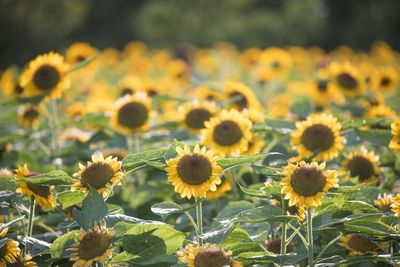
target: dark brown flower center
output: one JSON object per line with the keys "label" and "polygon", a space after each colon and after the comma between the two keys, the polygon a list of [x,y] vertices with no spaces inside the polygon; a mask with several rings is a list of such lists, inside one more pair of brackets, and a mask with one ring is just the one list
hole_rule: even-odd
{"label": "dark brown flower center", "polygon": [[86,234],[80,242],[78,251],[79,253],[79,257],[80,259],[89,260],[102,255],[106,252],[109,247],[111,242],[110,237],[106,234],[99,231],[93,231],[95,232],[90,232]]}
{"label": "dark brown flower center", "polygon": [[342,87],[346,90],[353,90],[357,88],[358,84],[358,81],[350,74],[345,72],[340,74],[336,77],[337,81],[340,85]]}
{"label": "dark brown flower center", "polygon": [[205,156],[200,154],[195,153],[193,154],[185,155],[178,161],[177,166],[177,172],[179,176],[182,180],[188,184],[193,185],[199,185],[209,180],[212,174],[212,164],[209,159]]}
{"label": "dark brown flower center", "polygon": [[305,197],[315,196],[318,193],[322,191],[326,183],[326,178],[321,170],[313,166],[309,165],[305,165],[295,170],[291,176],[291,185],[294,191],[298,194]]}
{"label": "dark brown flower center", "polygon": [[[280,254],[281,246],[281,239],[277,239],[267,242],[266,246],[267,250],[276,254]],[[286,248],[286,252],[289,253],[293,251],[293,248],[289,243]]]}
{"label": "dark brown flower center", "polygon": [[205,249],[201,249],[197,254],[195,257],[194,262],[194,266],[197,267],[216,267],[231,266],[231,258],[219,248],[207,248]]}
{"label": "dark brown flower center", "polygon": [[154,96],[158,95],[158,91],[154,88],[151,88],[147,90],[147,95],[151,97]]}
{"label": "dark brown flower center", "polygon": [[126,88],[122,88],[121,93],[121,97],[127,95],[132,95],[134,92],[134,90],[128,87],[124,87]]}
{"label": "dark brown flower center", "polygon": [[348,246],[352,248],[352,249],[356,251],[363,252],[373,251],[377,249],[378,247],[376,243],[362,236],[358,235],[352,235],[348,241]]}
{"label": "dark brown flower center", "polygon": [[31,121],[35,119],[39,116],[39,112],[36,108],[32,107],[28,108],[23,114],[23,117],[28,120]]}
{"label": "dark brown flower center", "polygon": [[383,77],[380,82],[380,85],[384,87],[386,87],[390,85],[391,83],[391,79],[388,77]]}
{"label": "dark brown flower center", "polygon": [[319,151],[317,150],[323,151],[328,149],[331,148],[334,143],[334,135],[332,131],[328,126],[321,124],[315,124],[305,129],[301,137],[301,142],[308,150],[313,151]]}
{"label": "dark brown flower center", "polygon": [[22,94],[23,92],[23,88],[20,84],[16,84],[14,88],[16,94]]}
{"label": "dark brown flower center", "polygon": [[77,57],[76,55],[76,62],[81,62],[86,60],[86,57],[82,55],[78,55]]}
{"label": "dark brown flower center", "polygon": [[185,120],[185,124],[190,128],[196,129],[200,129],[204,128],[204,122],[209,120],[212,116],[211,112],[204,108],[197,108],[189,111],[186,115]]}
{"label": "dark brown flower center", "polygon": [[118,112],[118,122],[122,125],[126,127],[134,129],[140,127],[145,124],[148,119],[148,111],[145,105],[139,102],[130,102],[122,106]]}
{"label": "dark brown flower center", "polygon": [[[51,186],[34,184],[27,182],[27,187],[33,192],[37,195],[41,196],[42,197],[47,198],[51,195],[51,191],[50,187]],[[26,178],[30,178],[38,175],[40,173],[34,172],[30,172],[26,177]]]}
{"label": "dark brown flower center", "polygon": [[45,91],[51,90],[53,88],[59,83],[61,77],[59,72],[54,66],[50,65],[44,65],[40,67],[39,67],[34,74],[33,79],[33,81],[38,88],[39,89]]}
{"label": "dark brown flower center", "polygon": [[248,104],[246,97],[242,94],[238,92],[234,92],[230,94],[229,97],[234,99],[234,100],[233,104],[239,108],[239,109],[243,109],[247,108]]}
{"label": "dark brown flower center", "polygon": [[273,69],[279,69],[281,65],[280,62],[276,61],[274,61],[274,63],[273,61],[271,65]]}
{"label": "dark brown flower center", "polygon": [[358,177],[360,181],[363,181],[368,179],[372,177],[375,173],[373,164],[369,159],[362,156],[354,156],[353,158],[349,160],[348,164],[348,168],[352,177]]}
{"label": "dark brown flower center", "polygon": [[112,167],[105,163],[101,162],[97,162],[92,164],[84,170],[81,174],[81,184],[86,187],[91,186],[96,189],[99,189],[105,187],[105,186],[110,180],[114,175],[114,171],[113,171]]}
{"label": "dark brown flower center", "polygon": [[229,146],[233,145],[237,143],[242,139],[243,135],[242,131],[238,124],[235,122],[231,120],[225,120],[218,124],[214,129],[213,134],[213,138],[215,142],[219,145],[224,146]]}
{"label": "dark brown flower center", "polygon": [[328,81],[325,80],[321,80],[317,82],[317,87],[319,92],[323,93],[327,92],[328,86]]}

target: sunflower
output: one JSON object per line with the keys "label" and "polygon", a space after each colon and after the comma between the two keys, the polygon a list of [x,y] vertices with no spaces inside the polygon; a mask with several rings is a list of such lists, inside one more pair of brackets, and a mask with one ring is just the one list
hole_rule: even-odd
{"label": "sunflower", "polygon": [[241,263],[233,258],[231,252],[227,252],[217,245],[211,244],[206,244],[203,246],[195,246],[190,244],[177,252],[177,256],[180,262],[184,263],[188,267],[221,267],[225,266],[238,267],[244,267]]}
{"label": "sunflower", "polygon": [[184,104],[178,108],[178,113],[180,114],[182,123],[190,130],[196,132],[204,128],[204,123],[217,114],[218,110],[214,102],[204,101],[202,102],[198,101],[189,102]]}
{"label": "sunflower", "polygon": [[[19,243],[18,242],[11,239],[7,239],[6,243],[0,248],[0,267],[5,267],[10,265],[8,264],[16,263],[18,258],[20,257],[21,251],[19,247],[18,248]],[[8,232],[8,228],[4,228],[4,229],[0,231],[0,237],[1,239],[5,238]]]}
{"label": "sunflower", "polygon": [[32,196],[38,204],[43,208],[47,210],[53,210],[57,205],[55,197],[52,191],[52,187],[47,185],[33,184],[26,182],[20,181],[20,179],[29,178],[34,177],[40,173],[35,172],[31,172],[28,168],[26,164],[25,164],[18,167],[15,171],[15,177],[19,186],[16,192],[27,196]]}
{"label": "sunflower", "polygon": [[279,48],[272,47],[267,49],[262,52],[260,56],[259,63],[260,67],[267,70],[272,73],[274,79],[280,79],[285,78],[291,69],[293,64],[293,61],[290,54],[286,50]]}
{"label": "sunflower", "polygon": [[21,125],[26,128],[33,128],[35,129],[39,127],[40,122],[39,117],[40,119],[40,111],[39,109],[36,105],[29,103],[21,105],[18,109],[18,120]]}
{"label": "sunflower", "polygon": [[218,90],[213,88],[212,86],[202,85],[195,88],[193,93],[193,97],[204,100],[211,101],[217,101],[223,99],[223,93]]}
{"label": "sunflower", "polygon": [[31,61],[21,75],[20,83],[23,88],[25,96],[49,95],[52,97],[60,97],[63,90],[70,85],[67,76],[69,69],[69,65],[64,62],[63,56],[57,53],[51,52],[50,53],[38,56],[38,57]]}
{"label": "sunflower", "polygon": [[233,178],[232,174],[225,172],[227,173],[223,173],[220,178],[221,179],[221,183],[218,185],[217,186],[217,190],[215,191],[208,191],[206,195],[206,199],[209,200],[214,200],[220,198],[226,194],[224,193],[226,193],[232,190],[232,186]]}
{"label": "sunflower", "polygon": [[383,249],[387,249],[389,244],[385,243],[378,243],[373,241],[368,238],[358,234],[351,234],[343,236],[342,236],[339,243],[337,244],[349,250],[349,255],[352,256],[357,256],[369,254],[374,255],[376,255],[378,250]]}
{"label": "sunflower", "polygon": [[251,89],[242,83],[235,81],[226,81],[224,87],[224,94],[227,99],[233,99],[229,106],[236,109],[240,110],[247,109],[261,110],[261,105]]}
{"label": "sunflower", "polygon": [[393,198],[391,208],[392,212],[396,215],[394,216],[400,217],[400,193],[399,193]]}
{"label": "sunflower", "polygon": [[392,194],[388,194],[384,193],[382,196],[380,193],[378,197],[374,202],[375,205],[380,211],[385,212],[391,211],[391,206],[394,200],[394,198]]}
{"label": "sunflower", "polygon": [[261,152],[265,146],[265,143],[263,139],[258,135],[254,134],[251,140],[249,141],[247,150],[241,153],[243,155],[253,155],[257,154]]}
{"label": "sunflower", "polygon": [[88,232],[81,230],[77,237],[79,242],[73,245],[69,250],[73,252],[71,259],[74,263],[71,267],[87,267],[92,266],[93,262],[98,262],[103,263],[112,256],[112,250],[111,243],[112,235],[112,230],[95,226],[93,230]]}
{"label": "sunflower", "polygon": [[37,267],[38,265],[34,262],[32,261],[32,257],[28,255],[27,255],[24,257],[21,256],[17,258],[15,263],[8,264],[5,266],[10,267]]}
{"label": "sunflower", "polygon": [[385,68],[380,68],[375,70],[372,75],[371,80],[371,85],[372,89],[381,94],[391,94],[396,93],[399,80],[398,74],[397,70],[393,67],[383,67]]}
{"label": "sunflower", "polygon": [[132,95],[138,92],[142,89],[142,85],[143,86],[141,81],[138,77],[134,76],[126,76],[120,81],[118,85],[120,94],[121,98],[122,97],[126,95]]}
{"label": "sunflower", "polygon": [[296,124],[296,130],[292,132],[290,141],[292,148],[298,152],[300,158],[304,158],[313,157],[314,160],[321,160],[326,161],[335,158],[343,148],[345,139],[340,133],[341,125],[336,118],[328,114],[318,114],[307,117],[306,121],[298,122]]}
{"label": "sunflower", "polygon": [[111,117],[111,124],[114,129],[119,132],[126,135],[130,135],[136,132],[141,132],[147,130],[149,126],[149,119],[152,113],[152,109],[150,105],[150,100],[145,94],[141,93],[137,93],[133,95],[127,95],[117,100],[114,107]]}
{"label": "sunflower", "polygon": [[345,168],[351,177],[358,177],[358,181],[362,183],[366,183],[368,184],[373,183],[377,181],[380,171],[379,164],[380,166],[379,156],[372,151],[368,151],[365,147],[361,147],[360,149],[352,152],[347,155],[346,158],[342,164]]}
{"label": "sunflower", "polygon": [[307,163],[303,161],[294,164],[290,164],[284,168],[282,173],[285,177],[281,182],[283,186],[281,193],[285,195],[285,199],[289,199],[289,206],[295,206],[307,208],[320,206],[322,202],[323,192],[327,192],[330,188],[338,186],[338,180],[336,172],[331,170],[325,170],[325,163],[318,164],[317,162]]}
{"label": "sunflower", "polygon": [[[269,237],[268,240],[265,241],[265,247],[268,251],[273,253],[279,255],[281,251],[281,240],[282,239]],[[286,248],[286,252],[289,253],[293,252],[293,247],[291,244],[287,244]]]}
{"label": "sunflower", "polygon": [[396,112],[389,107],[382,103],[371,107],[365,115],[366,118],[396,118],[397,116]]}
{"label": "sunflower", "polygon": [[205,129],[201,130],[201,138],[202,144],[207,146],[216,153],[222,156],[231,156],[240,154],[248,149],[249,142],[252,140],[252,135],[250,131],[252,124],[248,118],[239,111],[233,109],[228,111],[224,110],[216,117],[211,118],[210,120],[205,122]]}
{"label": "sunflower", "polygon": [[312,100],[316,106],[325,107],[329,106],[332,103],[338,104],[342,104],[344,102],[344,98],[342,94],[333,84],[329,82],[329,80],[322,79],[318,79],[310,82],[308,87],[309,89],[310,96]]}
{"label": "sunflower", "polygon": [[88,161],[86,166],[79,163],[80,170],[74,174],[74,177],[78,177],[80,179],[72,186],[71,191],[79,190],[85,192],[89,189],[89,185],[98,191],[98,192],[103,194],[103,196],[107,196],[112,187],[121,183],[124,174],[122,170],[122,162],[119,161],[111,156],[104,158],[102,154],[92,154],[92,161]]}
{"label": "sunflower", "polygon": [[4,71],[0,77],[0,90],[1,94],[8,97],[12,97],[19,96],[23,93],[23,89],[20,84],[18,80],[15,76],[14,72],[12,68],[9,68]]}
{"label": "sunflower", "polygon": [[[94,57],[97,53],[97,49],[91,46],[90,44],[86,43],[78,43],[80,42],[72,44],[70,47],[69,46],[66,52],[66,62],[73,66],[81,62],[89,59]],[[88,66],[93,65],[91,62]],[[87,69],[87,65],[86,67],[83,69]]]}
{"label": "sunflower", "polygon": [[72,119],[78,118],[83,116],[85,112],[85,105],[81,102],[75,102],[67,107],[66,111],[69,118]]}
{"label": "sunflower", "polygon": [[389,144],[389,148],[393,150],[394,150],[395,153],[400,155],[400,119],[396,119],[391,125],[391,132],[393,136]]}
{"label": "sunflower", "polygon": [[366,89],[365,82],[364,78],[363,78],[361,73],[354,66],[349,63],[337,64],[339,63],[334,63],[329,66],[328,71],[332,80],[332,81],[336,88],[343,92],[347,96],[356,96],[363,95]]}
{"label": "sunflower", "polygon": [[174,158],[167,160],[167,165],[166,170],[168,174],[168,179],[175,188],[175,191],[180,194],[182,198],[186,197],[190,199],[192,196],[196,198],[201,198],[205,197],[208,191],[217,191],[217,185],[221,183],[221,179],[218,177],[222,174],[222,169],[216,162],[218,157],[214,155],[212,151],[206,151],[205,147],[200,148],[200,146],[196,145],[192,153],[189,146],[185,145],[183,149],[180,147],[175,148],[178,155]]}

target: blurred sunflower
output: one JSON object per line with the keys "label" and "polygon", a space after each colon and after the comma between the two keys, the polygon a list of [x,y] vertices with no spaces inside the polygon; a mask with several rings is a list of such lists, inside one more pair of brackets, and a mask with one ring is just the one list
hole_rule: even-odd
{"label": "blurred sunflower", "polygon": [[81,230],[77,237],[78,243],[74,244],[69,250],[73,252],[72,256],[70,260],[74,262],[73,267],[87,267],[92,266],[93,262],[98,262],[102,264],[112,256],[112,250],[111,243],[113,234],[111,229],[103,228],[95,226],[93,230],[88,232]]}
{"label": "blurred sunflower", "polygon": [[325,163],[318,164],[317,162],[307,163],[303,161],[294,164],[290,164],[284,168],[282,173],[285,177],[281,182],[283,186],[281,193],[285,195],[285,199],[289,199],[289,205],[307,208],[316,207],[321,205],[323,197],[323,192],[327,192],[330,188],[338,186],[338,180],[336,172],[331,170],[325,170]]}
{"label": "blurred sunflower", "polygon": [[368,112],[365,115],[366,118],[396,118],[397,116],[396,112],[386,105],[382,103],[382,104],[375,105],[369,108]]}
{"label": "blurred sunflower", "polygon": [[69,65],[64,62],[64,57],[57,53],[51,52],[47,54],[41,55],[29,62],[27,66],[21,75],[20,79],[20,83],[24,91],[24,95],[28,96],[47,95],[54,97],[60,97],[63,90],[69,86],[69,80],[67,76],[69,69]]}
{"label": "blurred sunflower", "polygon": [[272,73],[274,79],[280,79],[285,78],[291,69],[293,64],[293,61],[290,54],[286,50],[279,48],[274,47],[264,50],[261,54],[259,60],[259,67],[266,69]]}
{"label": "blurred sunflower", "polygon": [[119,95],[122,97],[126,95],[132,95],[138,92],[142,89],[142,82],[139,78],[139,77],[134,76],[131,75],[127,76],[126,76],[120,81],[118,85],[119,89]]}
{"label": "blurred sunflower", "polygon": [[19,166],[15,171],[15,175],[16,181],[19,187],[16,192],[24,195],[34,197],[36,203],[46,210],[53,210],[57,204],[56,199],[52,191],[52,187],[47,185],[33,184],[28,182],[22,181],[19,179],[30,178],[40,174],[36,172],[32,172],[28,169],[27,164]]}
{"label": "blurred sunflower", "polygon": [[255,134],[251,137],[253,138],[249,141],[247,150],[241,153],[241,155],[254,155],[260,153],[265,146],[265,143],[263,139],[258,135]]}
{"label": "blurred sunflower", "polygon": [[396,154],[400,155],[400,119],[396,119],[391,125],[391,132],[393,136],[389,144],[389,148],[393,150]]}
{"label": "blurred sunflower", "polygon": [[368,151],[365,147],[361,147],[359,150],[353,151],[345,156],[347,157],[342,164],[345,168],[351,177],[358,177],[358,181],[361,183],[366,183],[368,184],[377,182],[380,171],[379,164],[380,166],[379,156],[372,151]]}
{"label": "blurred sunflower", "polygon": [[240,57],[240,61],[243,67],[246,69],[253,67],[256,65],[259,59],[261,52],[262,51],[258,48],[250,48],[244,51],[243,52]]}
{"label": "blurred sunflower", "polygon": [[40,114],[41,114],[39,109],[36,105],[29,103],[21,105],[18,109],[18,121],[23,127],[27,128],[31,128],[35,129],[39,127],[40,123]]}
{"label": "blurred sunflower", "polygon": [[396,92],[397,90],[399,78],[398,75],[398,71],[393,67],[382,67],[384,68],[379,68],[374,71],[372,76],[371,79],[371,85],[372,89],[376,91],[377,93],[386,94],[392,94]]}
{"label": "blurred sunflower", "polygon": [[15,76],[13,68],[9,68],[4,71],[0,77],[0,89],[1,93],[3,96],[12,97],[21,96],[23,93],[23,89],[18,80]]}
{"label": "blurred sunflower", "polygon": [[81,102],[76,102],[68,106],[66,110],[67,114],[70,119],[74,119],[83,116],[85,112],[85,105]]}
{"label": "blurred sunflower", "polygon": [[315,160],[321,160],[326,161],[335,158],[343,148],[345,139],[340,133],[341,125],[336,118],[328,114],[318,114],[307,117],[306,121],[298,122],[296,124],[296,130],[292,132],[290,141],[292,148],[298,152],[300,158],[307,158],[311,157]]}
{"label": "blurred sunflower", "polygon": [[111,124],[114,129],[119,132],[126,135],[130,135],[136,132],[141,132],[147,130],[149,126],[149,121],[152,111],[149,98],[145,94],[137,93],[133,95],[127,95],[117,100],[114,107],[111,117]]}
{"label": "blurred sunflower", "polygon": [[223,93],[220,91],[210,86],[204,85],[202,85],[195,88],[193,93],[193,97],[204,100],[211,101],[215,101],[222,100],[223,98]]}
{"label": "blurred sunflower", "polygon": [[217,191],[217,185],[221,183],[221,179],[218,177],[222,174],[222,169],[216,162],[218,158],[212,151],[206,151],[205,147],[200,148],[200,146],[196,145],[192,153],[189,146],[185,145],[183,149],[179,147],[175,148],[178,155],[174,158],[167,160],[167,165],[166,169],[169,180],[175,188],[175,191],[180,194],[182,198],[186,197],[190,199],[192,196],[196,198],[201,198],[205,197],[208,191]]}
{"label": "blurred sunflower", "polygon": [[364,78],[363,78],[361,73],[354,66],[349,63],[337,64],[339,63],[334,63],[329,66],[328,71],[333,83],[336,87],[338,89],[342,92],[347,96],[359,96],[364,94],[366,89],[365,82]]}
{"label": "blurred sunflower", "polygon": [[[73,66],[83,61],[88,60],[93,57],[98,53],[97,49],[93,47],[88,43],[81,43],[77,42],[79,43],[75,43],[68,47],[67,51],[66,52],[66,62]],[[84,67],[86,68],[81,68],[88,70],[87,66]],[[88,66],[93,65],[92,62]]]}
{"label": "blurred sunflower", "polygon": [[259,110],[261,109],[261,105],[254,94],[251,89],[242,83],[235,81],[226,81],[224,87],[224,94],[227,99],[232,99],[232,101],[229,105],[229,107],[237,109],[240,111],[244,109],[250,109]]}
{"label": "blurred sunflower", "polygon": [[340,91],[338,91],[334,85],[327,80],[323,79],[319,79],[319,80],[312,81],[310,82],[308,87],[311,99],[317,107],[326,107],[330,105],[332,103],[338,104],[342,104],[344,102],[344,98]]}
{"label": "blurred sunflower", "polygon": [[340,242],[338,244],[343,247],[349,250],[349,255],[352,256],[357,256],[369,254],[373,255],[377,255],[378,250],[383,249],[387,249],[389,244],[385,243],[378,243],[371,240],[361,235],[357,234],[348,234],[350,235],[345,235],[340,238]]}
{"label": "blurred sunflower", "polygon": [[5,265],[8,267],[35,267],[39,266],[33,261],[32,262],[32,257],[28,255],[27,255],[24,257],[21,256],[17,258],[15,263]]}
{"label": "blurred sunflower", "polygon": [[71,188],[71,191],[79,190],[85,192],[89,189],[89,185],[98,191],[98,192],[103,194],[103,196],[107,196],[112,187],[121,183],[124,174],[122,170],[122,162],[118,161],[117,159],[110,156],[105,159],[101,153],[99,154],[92,154],[92,161],[87,162],[87,167],[79,163],[80,170],[73,175],[79,178]]}
{"label": "blurred sunflower", "polygon": [[226,172],[222,174],[220,178],[221,179],[221,183],[217,185],[217,190],[215,191],[208,191],[206,194],[206,199],[209,200],[214,200],[222,197],[228,192],[232,190],[232,186],[233,178],[232,174],[228,172]]}
{"label": "blurred sunflower", "polygon": [[225,251],[217,245],[211,244],[206,244],[203,246],[197,246],[190,244],[184,248],[180,249],[177,253],[178,260],[185,264],[189,267],[222,267],[226,266],[237,267],[244,267],[241,263],[233,258],[231,252],[227,252]]}
{"label": "blurred sunflower", "polygon": [[[21,251],[19,247],[18,248],[19,244],[18,242],[11,239],[6,239],[5,243],[0,249],[0,267],[3,267],[12,266],[12,264],[16,263],[21,254]],[[2,241],[4,237],[5,239],[8,232],[8,228],[4,228],[0,233],[0,237]]]}
{"label": "blurred sunflower", "polygon": [[378,198],[374,200],[374,204],[380,211],[385,212],[391,211],[392,206],[391,208],[394,198],[392,194],[388,194],[384,193],[383,195],[379,194]]}
{"label": "blurred sunflower", "polygon": [[207,146],[216,153],[222,156],[231,156],[240,154],[248,149],[248,145],[252,138],[252,134],[250,131],[252,124],[249,119],[237,110],[232,109],[228,111],[224,110],[216,117],[211,118],[210,120],[205,122],[205,129],[201,130],[201,140],[202,144]]}
{"label": "blurred sunflower", "polygon": [[192,131],[197,132],[205,127],[204,123],[217,114],[218,109],[214,102],[204,101],[203,102],[197,101],[192,101],[181,105],[178,109],[178,113],[180,114],[183,125],[187,128]]}

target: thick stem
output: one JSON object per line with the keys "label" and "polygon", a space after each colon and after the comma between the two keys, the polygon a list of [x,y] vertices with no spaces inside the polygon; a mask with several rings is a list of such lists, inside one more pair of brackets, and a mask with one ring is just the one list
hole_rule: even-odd
{"label": "thick stem", "polygon": [[307,229],[308,247],[308,257],[309,267],[314,267],[313,256],[313,237],[312,214],[312,208],[308,208],[307,211]]}
{"label": "thick stem", "polygon": [[29,215],[28,223],[27,236],[28,237],[32,236],[33,226],[33,221],[35,210],[35,200],[33,196],[31,196],[30,206]]}
{"label": "thick stem", "polygon": [[203,246],[203,222],[202,205],[202,199],[196,199],[196,213],[197,223],[198,233],[197,237],[199,246]]}
{"label": "thick stem", "polygon": [[[286,254],[286,248],[287,236],[286,238],[287,232],[287,224],[288,223],[284,222],[282,224],[281,242],[280,253],[282,255]],[[286,215],[286,205],[285,201],[282,196],[281,199],[281,203],[283,214],[284,215]]]}

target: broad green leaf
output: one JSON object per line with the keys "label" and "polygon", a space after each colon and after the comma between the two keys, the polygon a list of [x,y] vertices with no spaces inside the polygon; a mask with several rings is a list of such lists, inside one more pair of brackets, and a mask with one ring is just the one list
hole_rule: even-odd
{"label": "broad green leaf", "polygon": [[62,206],[63,209],[65,209],[74,205],[81,203],[85,197],[85,196],[82,192],[78,191],[66,191],[57,194],[57,198],[60,202]]}
{"label": "broad green leaf", "polygon": [[93,226],[106,216],[107,212],[107,207],[101,194],[91,187],[88,194],[83,201],[81,210],[74,208],[73,211],[73,215],[78,224],[87,231],[92,230]]}
{"label": "broad green leaf", "polygon": [[50,185],[69,185],[73,183],[73,181],[71,177],[65,172],[60,170],[55,170],[42,174],[36,175],[28,178],[18,179],[18,181],[27,182],[31,184]]}
{"label": "broad green leaf", "polygon": [[31,256],[33,257],[47,253],[45,254],[47,254],[50,248],[51,244],[42,240],[37,239],[32,237],[23,237],[22,239],[22,243],[26,248],[27,253]]}
{"label": "broad green leaf", "polygon": [[355,119],[344,121],[342,124],[342,130],[345,130],[353,128],[359,128],[365,126],[382,126],[386,127],[390,126],[391,121],[387,119],[383,118],[373,118],[371,119]]}
{"label": "broad green leaf", "polygon": [[373,129],[371,130],[356,130],[357,135],[363,140],[371,143],[376,145],[387,146],[392,138],[392,134],[391,134],[390,130]]}
{"label": "broad green leaf", "polygon": [[185,209],[181,206],[173,202],[167,201],[169,202],[164,202],[155,204],[151,207],[151,211],[156,214],[160,216],[165,220],[168,216],[172,214],[181,213],[185,211]]}
{"label": "broad green leaf", "polygon": [[267,166],[259,166],[253,165],[252,167],[255,171],[255,172],[265,176],[269,178],[271,178],[275,180],[280,180],[283,175],[282,176],[282,171],[280,168],[276,168]]}
{"label": "broad green leaf", "polygon": [[75,238],[79,232],[79,230],[73,230],[59,237],[55,240],[53,242],[50,248],[50,254],[52,258],[67,258],[70,256],[70,252],[67,249],[71,247],[75,242]]}
{"label": "broad green leaf", "polygon": [[147,165],[149,161],[156,161],[162,159],[167,151],[167,149],[153,149],[155,150],[150,150],[133,154],[131,154],[127,156],[122,160],[124,169],[127,171],[134,169],[143,165]]}
{"label": "broad green leaf", "polygon": [[234,216],[243,211],[253,209],[254,207],[255,206],[251,203],[243,200],[244,201],[232,201],[228,203],[228,205],[221,210],[216,217],[216,219],[228,219]]}
{"label": "broad green leaf", "polygon": [[18,186],[15,181],[13,177],[7,176],[0,176],[0,186],[1,190],[7,190],[15,192],[15,191],[18,187]]}
{"label": "broad green leaf", "polygon": [[270,155],[279,155],[280,153],[273,152],[271,153],[264,153],[253,155],[240,157],[232,158],[222,158],[218,160],[217,159],[217,164],[223,168],[224,169],[226,169],[234,167],[239,165],[252,163],[264,159]]}

